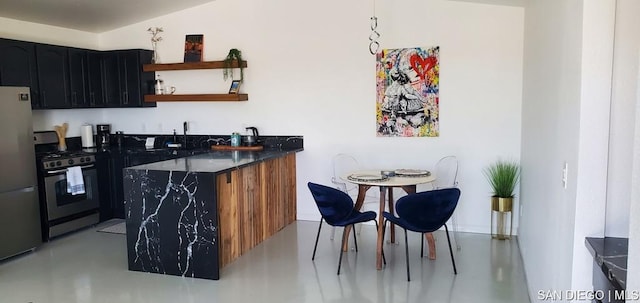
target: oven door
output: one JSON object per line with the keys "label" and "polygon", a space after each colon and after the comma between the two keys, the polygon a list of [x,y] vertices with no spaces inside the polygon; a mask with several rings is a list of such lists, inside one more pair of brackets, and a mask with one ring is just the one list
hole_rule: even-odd
{"label": "oven door", "polygon": [[93,163],[82,167],[82,171],[85,188],[85,194],[73,195],[67,191],[66,169],[46,172],[44,180],[45,186],[46,205],[47,209],[48,221],[52,221],[57,219],[98,208],[99,204],[97,173]]}

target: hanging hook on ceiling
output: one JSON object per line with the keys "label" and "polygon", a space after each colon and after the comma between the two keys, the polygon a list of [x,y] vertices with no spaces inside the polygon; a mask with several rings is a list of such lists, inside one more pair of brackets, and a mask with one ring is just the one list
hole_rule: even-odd
{"label": "hanging hook on ceiling", "polygon": [[381,36],[377,31],[377,17],[373,16],[372,18],[371,16],[371,31],[372,31],[369,37],[370,42],[369,46],[369,50],[372,55],[374,55],[378,52],[380,45],[378,41],[376,40]]}
{"label": "hanging hook on ceiling", "polygon": [[373,15],[370,19],[370,25],[371,33],[369,37],[369,50],[372,55],[374,55],[378,52],[380,45],[378,41],[377,41],[380,36],[382,36],[378,33],[377,29],[378,23],[378,19],[376,16],[376,0],[373,0]]}

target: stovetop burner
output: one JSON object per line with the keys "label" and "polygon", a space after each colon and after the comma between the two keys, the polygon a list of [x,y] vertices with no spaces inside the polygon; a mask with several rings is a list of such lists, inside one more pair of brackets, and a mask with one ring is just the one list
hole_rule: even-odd
{"label": "stovetop burner", "polygon": [[80,152],[72,152],[74,153],[66,152],[60,153],[59,151],[54,153],[50,153],[44,156],[40,160],[42,166],[45,170],[60,169],[73,166],[83,166],[91,164],[95,162],[95,156],[92,154]]}
{"label": "stovetop burner", "polygon": [[58,170],[73,166],[80,166],[84,167],[91,165],[95,162],[95,156],[90,153],[82,151],[76,151],[72,152],[66,151],[58,151],[58,139],[56,133],[52,131],[45,131],[41,132],[34,132],[34,146],[36,150],[36,157],[40,165],[40,169],[47,171]]}

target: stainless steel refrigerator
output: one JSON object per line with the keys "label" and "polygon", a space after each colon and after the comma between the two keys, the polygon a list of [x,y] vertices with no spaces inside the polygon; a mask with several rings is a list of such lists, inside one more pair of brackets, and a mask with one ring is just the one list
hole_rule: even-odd
{"label": "stainless steel refrigerator", "polygon": [[0,260],[32,249],[38,246],[41,242],[40,211],[37,184],[37,177],[33,135],[32,117],[29,87],[0,87]]}

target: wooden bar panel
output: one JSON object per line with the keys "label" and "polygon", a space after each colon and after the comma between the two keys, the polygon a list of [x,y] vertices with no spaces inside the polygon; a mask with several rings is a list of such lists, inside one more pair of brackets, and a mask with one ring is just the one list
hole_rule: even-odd
{"label": "wooden bar panel", "polygon": [[227,183],[227,174],[222,174],[217,176],[217,200],[219,215],[219,224],[218,228],[219,232],[220,260],[220,267],[230,263],[241,255],[240,235],[239,234],[241,224],[240,223],[238,213],[238,192],[240,194],[238,178],[238,171],[229,172],[231,182]]}
{"label": "wooden bar panel", "polygon": [[248,166],[231,172],[230,183],[227,183],[227,174],[222,174],[217,177],[218,194],[217,198],[219,214],[220,248],[220,261],[221,267],[230,263],[237,258],[296,220],[296,175],[295,154],[291,154],[284,157],[268,160],[255,165]]}
{"label": "wooden bar panel", "polygon": [[296,174],[296,154],[292,153],[285,157],[285,170],[286,172],[284,178],[284,199],[283,204],[287,206],[286,215],[286,220],[285,225],[291,224],[296,221],[297,213],[297,197]]}

